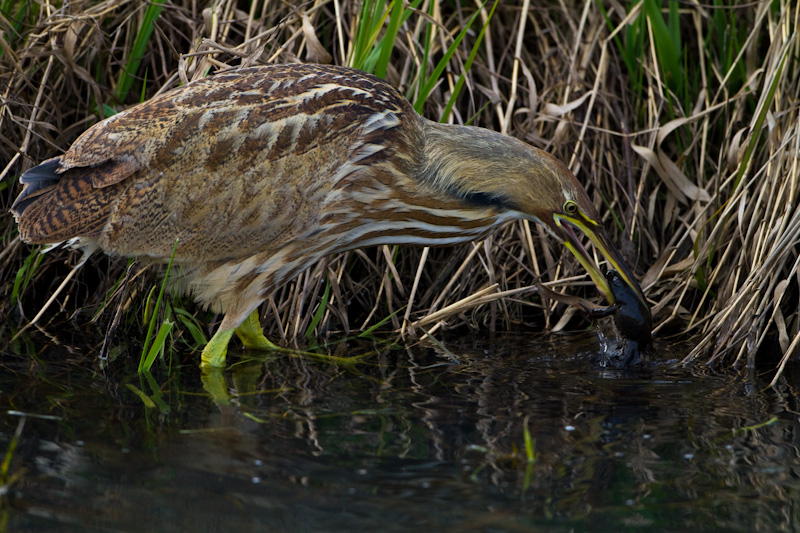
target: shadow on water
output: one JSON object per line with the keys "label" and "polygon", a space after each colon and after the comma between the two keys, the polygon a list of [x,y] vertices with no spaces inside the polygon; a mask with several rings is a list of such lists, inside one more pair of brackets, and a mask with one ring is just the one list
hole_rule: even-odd
{"label": "shadow on water", "polygon": [[796,373],[788,372],[777,387],[762,390],[768,380],[670,366],[684,354],[678,346],[657,345],[657,360],[636,371],[608,371],[589,362],[600,350],[596,336],[503,336],[493,340],[459,339],[445,343],[458,364],[437,348],[383,346],[360,341],[349,344],[346,355],[363,355],[355,364],[339,364],[284,355],[241,359],[218,378],[230,399],[215,403],[203,387],[195,356],[187,354],[185,364],[147,378],[123,370],[119,360],[103,372],[89,356],[78,361],[62,347],[51,345],[39,354],[39,362],[5,353],[0,373],[1,397],[0,452],[8,449],[21,420],[25,421],[4,479],[12,479],[0,501],[3,528],[9,531],[292,531],[383,530],[510,531],[688,529],[794,531],[798,525],[800,476]]}

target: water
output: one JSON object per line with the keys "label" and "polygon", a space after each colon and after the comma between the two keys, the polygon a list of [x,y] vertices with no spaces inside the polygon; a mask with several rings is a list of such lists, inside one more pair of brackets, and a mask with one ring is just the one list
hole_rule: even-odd
{"label": "water", "polygon": [[[16,478],[0,501],[6,531],[407,531],[620,531],[664,530],[795,531],[800,517],[800,470],[796,375],[792,368],[776,387],[764,389],[769,379],[672,367],[687,348],[659,344],[649,364],[636,371],[608,371],[590,363],[600,349],[596,336],[574,336],[507,336],[489,340],[462,339],[446,343],[448,354],[434,347],[377,346],[366,341],[338,347],[337,356],[362,356],[349,364],[283,355],[241,359],[231,353],[232,369],[203,379],[190,353],[168,373],[165,366],[142,378],[120,359],[101,370],[91,352],[51,344],[38,355],[40,362],[5,354],[0,375],[0,454],[25,419],[8,473]],[[533,456],[526,453],[526,427]]]}

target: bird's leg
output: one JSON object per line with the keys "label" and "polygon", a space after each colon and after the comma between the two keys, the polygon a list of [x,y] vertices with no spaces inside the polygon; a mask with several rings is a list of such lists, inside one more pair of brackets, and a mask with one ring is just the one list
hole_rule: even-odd
{"label": "bird's leg", "polygon": [[235,330],[236,335],[238,336],[245,348],[261,350],[281,350],[281,348],[268,340],[264,334],[260,324],[258,309],[255,309],[242,324],[238,326]]}
{"label": "bird's leg", "polygon": [[228,345],[232,336],[235,332],[243,344],[245,348],[263,350],[282,350],[282,348],[269,341],[264,335],[260,325],[258,308],[247,317],[244,322],[234,329],[218,330],[204,348],[201,357],[201,367],[207,367],[224,368]]}
{"label": "bird's leg", "polygon": [[211,367],[220,368],[224,367],[228,344],[235,330],[230,329],[228,330],[218,330],[203,349],[201,356],[201,367]]}

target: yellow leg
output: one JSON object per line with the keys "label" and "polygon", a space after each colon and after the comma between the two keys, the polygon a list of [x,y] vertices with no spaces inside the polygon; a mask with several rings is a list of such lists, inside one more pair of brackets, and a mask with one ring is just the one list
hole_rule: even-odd
{"label": "yellow leg", "polygon": [[232,336],[235,332],[245,347],[250,349],[267,350],[282,350],[279,346],[275,345],[264,336],[259,320],[258,310],[254,310],[243,323],[234,329],[224,330],[218,330],[203,349],[201,359],[201,367],[207,367],[224,368],[228,345]]}
{"label": "yellow leg", "polygon": [[218,330],[204,348],[201,357],[201,367],[209,367],[222,368],[225,366],[225,362],[228,344],[235,330],[230,330],[220,331]]}
{"label": "yellow leg", "polygon": [[255,309],[248,317],[235,331],[245,348],[261,350],[281,350],[281,348],[267,339],[263,333],[260,323],[258,309]]}

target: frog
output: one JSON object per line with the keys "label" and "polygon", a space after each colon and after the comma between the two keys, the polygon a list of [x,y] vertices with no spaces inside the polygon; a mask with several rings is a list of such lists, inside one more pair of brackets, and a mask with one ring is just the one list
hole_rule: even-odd
{"label": "frog", "polygon": [[608,308],[619,336],[622,340],[620,353],[614,356],[616,366],[624,368],[639,361],[639,356],[649,348],[652,343],[652,319],[650,309],[645,300],[632,288],[626,283],[618,272],[614,270],[608,270],[605,275],[615,300],[614,304]]}
{"label": "frog", "polygon": [[639,361],[639,356],[649,348],[652,342],[652,319],[650,309],[640,291],[628,285],[616,270],[609,270],[604,274],[615,302],[607,306],[599,306],[583,299],[554,292],[542,285],[539,286],[539,293],[563,303],[579,307],[590,319],[595,320],[611,316],[620,340],[618,351],[603,356],[599,363],[603,366],[614,366],[618,368],[625,368]]}

